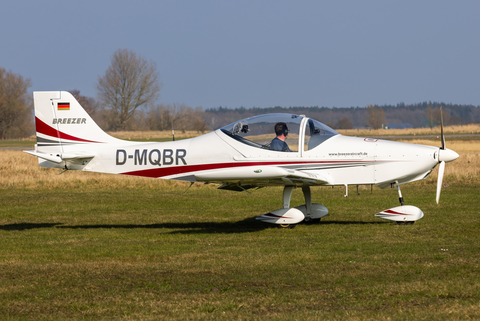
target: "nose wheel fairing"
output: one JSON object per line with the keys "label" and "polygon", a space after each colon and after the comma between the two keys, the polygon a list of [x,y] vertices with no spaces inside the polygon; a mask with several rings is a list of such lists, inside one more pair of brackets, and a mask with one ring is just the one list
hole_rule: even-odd
{"label": "nose wheel fairing", "polygon": [[398,223],[404,223],[408,222],[410,224],[417,220],[421,219],[424,215],[422,211],[418,207],[410,205],[404,205],[392,208],[391,208],[375,214],[375,216],[381,218],[394,221]]}
{"label": "nose wheel fairing", "polygon": [[389,220],[395,221],[399,224],[412,224],[416,221],[422,218],[424,214],[422,210],[415,206],[409,205],[404,205],[404,199],[401,192],[400,187],[397,182],[396,188],[398,192],[399,198],[400,206],[388,209],[375,214],[376,217]]}

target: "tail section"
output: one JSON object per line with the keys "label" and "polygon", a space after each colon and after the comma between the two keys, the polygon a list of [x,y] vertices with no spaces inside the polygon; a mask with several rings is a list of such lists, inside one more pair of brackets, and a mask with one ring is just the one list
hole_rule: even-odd
{"label": "tail section", "polygon": [[93,149],[85,145],[91,146],[106,143],[112,143],[119,142],[119,140],[105,133],[93,120],[78,102],[70,93],[63,91],[56,91],[54,92],[34,92],[34,100],[35,118],[37,142],[36,150],[29,153],[35,156],[39,157],[40,165],[47,167],[66,167],[67,163],[75,165],[84,165],[90,161],[95,155],[91,152],[86,152]]}
{"label": "tail section", "polygon": [[34,92],[35,117],[37,141],[37,147],[39,152],[65,152],[70,149],[77,150],[72,146],[78,147],[79,144],[92,143],[100,143],[113,142],[118,140],[107,134],[99,127],[70,93],[64,91],[56,92]]}

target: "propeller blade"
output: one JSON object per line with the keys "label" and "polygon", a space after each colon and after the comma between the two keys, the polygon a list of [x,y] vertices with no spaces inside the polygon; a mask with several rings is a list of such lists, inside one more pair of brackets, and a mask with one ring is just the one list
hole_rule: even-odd
{"label": "propeller blade", "polygon": [[441,161],[440,164],[438,174],[437,184],[436,201],[437,205],[439,202],[440,196],[443,179],[445,166],[445,161]]}
{"label": "propeller blade", "polygon": [[441,105],[440,110],[440,117],[441,133],[441,139],[442,145],[441,149],[444,150],[445,148],[445,140],[443,128],[443,109]]}

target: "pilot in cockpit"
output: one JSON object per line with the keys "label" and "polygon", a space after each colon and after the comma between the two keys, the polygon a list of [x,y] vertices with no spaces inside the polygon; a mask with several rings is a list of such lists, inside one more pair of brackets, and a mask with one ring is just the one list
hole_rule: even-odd
{"label": "pilot in cockpit", "polygon": [[280,122],[275,125],[275,133],[277,136],[271,141],[270,145],[270,149],[275,151],[292,152],[285,141],[286,138],[288,134],[288,128],[287,124],[283,122]]}

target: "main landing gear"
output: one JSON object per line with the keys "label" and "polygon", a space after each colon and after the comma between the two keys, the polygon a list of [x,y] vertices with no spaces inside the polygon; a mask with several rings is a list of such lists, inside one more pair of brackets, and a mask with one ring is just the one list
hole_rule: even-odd
{"label": "main landing gear", "polygon": [[320,221],[322,217],[328,214],[328,209],[321,204],[313,203],[311,201],[311,192],[309,186],[303,186],[302,189],[305,200],[305,204],[294,208],[290,208],[290,202],[292,193],[295,186],[285,186],[283,193],[283,208],[278,210],[273,211],[257,217],[255,219],[265,222],[275,224],[280,228],[294,228],[296,224],[304,220],[308,224]]}

